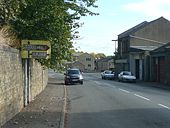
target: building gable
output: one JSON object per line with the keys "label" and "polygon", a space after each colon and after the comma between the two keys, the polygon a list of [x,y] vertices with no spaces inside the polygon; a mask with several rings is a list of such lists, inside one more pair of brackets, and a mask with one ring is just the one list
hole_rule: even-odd
{"label": "building gable", "polygon": [[118,35],[118,38],[121,38],[131,35],[140,29],[146,26],[148,23],[149,22],[145,21],[133,27],[122,33]]}
{"label": "building gable", "polygon": [[161,17],[157,19],[148,23],[146,26],[140,29],[134,33],[133,32],[134,37],[138,38],[138,41],[141,40],[140,43],[141,41],[144,42],[149,42],[153,45],[155,44],[159,46],[161,46],[165,44],[170,41],[170,22],[166,19],[163,17]]}
{"label": "building gable", "polygon": [[[161,17],[157,19],[150,22],[145,21],[135,26],[120,34],[118,36],[119,39],[122,38],[133,35],[140,35],[140,36],[144,34],[144,31],[146,35],[147,34],[150,32],[154,32],[153,33],[154,36],[154,33],[162,31],[161,30],[161,29],[165,31],[165,30],[169,30],[170,28],[170,22],[166,19],[163,17]],[[163,25],[163,29],[162,27]],[[155,27],[152,27],[153,26]],[[150,29],[151,28],[153,29]]]}
{"label": "building gable", "polygon": [[89,71],[93,71],[95,68],[95,58],[90,54],[86,53],[82,53],[81,55],[77,57],[77,61],[78,61],[84,65],[85,65],[85,70]]}

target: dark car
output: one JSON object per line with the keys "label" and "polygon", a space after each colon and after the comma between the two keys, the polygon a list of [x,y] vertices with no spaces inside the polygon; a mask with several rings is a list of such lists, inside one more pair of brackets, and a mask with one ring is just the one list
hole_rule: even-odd
{"label": "dark car", "polygon": [[83,83],[83,77],[81,71],[78,69],[74,69],[76,68],[72,69],[68,69],[66,72],[65,74],[64,72],[65,77],[64,82],[65,80],[65,85],[76,83],[84,84]]}

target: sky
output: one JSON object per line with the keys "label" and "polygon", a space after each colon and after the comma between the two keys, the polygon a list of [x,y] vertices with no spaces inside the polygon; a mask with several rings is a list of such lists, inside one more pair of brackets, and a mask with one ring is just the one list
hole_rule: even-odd
{"label": "sky", "polygon": [[74,41],[75,43],[73,44],[75,48],[79,51],[90,53],[94,52],[95,53],[103,53],[107,56],[114,55],[115,47],[117,47],[117,45],[115,45],[115,41],[111,41],[113,40],[117,40],[119,34],[131,28],[144,21],[148,21],[149,22],[156,19],[161,17],[162,16],[167,19],[170,20],[170,0],[98,0],[96,3],[97,6],[98,4],[98,8],[92,10],[95,12],[99,13],[101,15],[95,16],[88,16],[84,17],[79,20],[85,24],[79,29],[80,37],[80,38]]}

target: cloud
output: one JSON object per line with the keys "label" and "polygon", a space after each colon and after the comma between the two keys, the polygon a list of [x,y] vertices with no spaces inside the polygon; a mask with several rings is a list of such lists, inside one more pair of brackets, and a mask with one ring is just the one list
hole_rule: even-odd
{"label": "cloud", "polygon": [[124,7],[126,10],[138,12],[143,14],[147,16],[154,17],[164,16],[165,17],[170,17],[170,7],[169,9],[170,4],[170,0],[145,0],[141,2],[131,3],[124,5]]}

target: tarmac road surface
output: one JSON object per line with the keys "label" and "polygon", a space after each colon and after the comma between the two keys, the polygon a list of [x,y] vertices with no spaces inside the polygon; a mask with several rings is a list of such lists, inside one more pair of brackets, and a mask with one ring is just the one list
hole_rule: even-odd
{"label": "tarmac road surface", "polygon": [[84,84],[82,85],[76,84],[67,86],[68,102],[67,107],[68,113],[66,117],[65,127],[68,128],[170,128],[170,90],[166,89],[156,88],[151,85],[147,84],[135,83],[124,83],[115,81],[107,80],[102,80],[99,75],[93,74],[88,74],[84,73]]}

